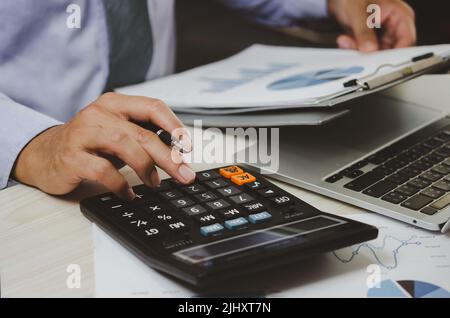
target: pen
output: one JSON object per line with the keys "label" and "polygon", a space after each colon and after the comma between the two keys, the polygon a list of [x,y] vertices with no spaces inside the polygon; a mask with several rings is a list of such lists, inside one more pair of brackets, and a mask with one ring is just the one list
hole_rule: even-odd
{"label": "pen", "polygon": [[168,132],[158,126],[148,122],[134,122],[134,123],[143,128],[147,130],[151,131],[157,135],[163,143],[170,147],[172,147],[182,153],[186,152],[181,141],[174,137]]}

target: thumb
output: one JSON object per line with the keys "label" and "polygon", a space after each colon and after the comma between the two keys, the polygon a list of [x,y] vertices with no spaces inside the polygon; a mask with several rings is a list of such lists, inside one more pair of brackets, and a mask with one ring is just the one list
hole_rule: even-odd
{"label": "thumb", "polygon": [[376,33],[375,33],[374,29],[368,27],[366,19],[366,15],[362,14],[360,15],[356,15],[351,24],[351,26],[358,49],[363,52],[372,52],[378,50],[379,46]]}

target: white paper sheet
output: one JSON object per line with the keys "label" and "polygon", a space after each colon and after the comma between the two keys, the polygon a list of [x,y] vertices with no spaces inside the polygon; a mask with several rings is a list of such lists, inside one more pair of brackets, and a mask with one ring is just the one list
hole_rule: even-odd
{"label": "white paper sheet", "polygon": [[[377,226],[380,230],[379,237],[373,241],[320,256],[295,265],[273,270],[271,275],[256,276],[248,278],[240,277],[239,282],[226,285],[221,284],[214,289],[200,294],[193,290],[148,267],[100,229],[94,225],[96,287],[97,297],[188,297],[211,296],[294,297],[325,297],[410,296],[398,282],[414,281],[427,293],[423,296],[450,297],[450,234],[443,235],[426,231],[371,213],[362,213],[348,216],[354,219]],[[373,281],[371,274],[366,271],[370,264],[377,264],[381,270],[379,280],[383,282],[372,289],[368,288],[367,281]]]}
{"label": "white paper sheet", "polygon": [[[409,61],[412,57],[431,52],[440,55],[450,51],[450,45],[427,46],[383,51],[368,54],[364,54],[348,50],[299,48],[255,45],[230,58],[169,77],[119,89],[118,91],[125,94],[147,96],[162,99],[175,110],[210,108],[241,108],[245,107],[270,109],[274,107],[281,108],[298,107],[302,105],[311,107],[319,99],[344,91],[343,83],[351,79],[358,78],[371,74],[382,64],[397,64]],[[379,75],[393,69],[388,67],[380,70]]]}

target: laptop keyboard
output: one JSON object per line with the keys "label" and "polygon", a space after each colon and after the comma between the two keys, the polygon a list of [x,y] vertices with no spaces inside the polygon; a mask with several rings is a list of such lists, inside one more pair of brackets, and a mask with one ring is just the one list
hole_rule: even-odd
{"label": "laptop keyboard", "polygon": [[[344,178],[353,179],[344,185],[345,188],[398,205],[429,215],[434,215],[450,204],[450,126],[447,127],[417,143],[410,145],[405,144],[405,139],[393,144],[326,179],[326,182],[334,183]],[[369,165],[374,168],[365,172],[360,169]]]}

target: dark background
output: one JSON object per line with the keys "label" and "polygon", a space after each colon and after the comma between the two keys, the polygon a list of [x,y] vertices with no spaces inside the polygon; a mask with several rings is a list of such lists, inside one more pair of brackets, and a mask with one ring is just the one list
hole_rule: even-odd
{"label": "dark background", "polygon": [[[308,40],[299,37],[288,35],[278,30],[273,30],[253,23],[239,14],[222,6],[213,0],[177,0],[176,5],[178,41],[177,46],[177,70],[180,71],[225,58],[238,52],[254,43],[295,46],[334,47],[335,34],[339,31],[339,27],[330,21],[313,21],[303,25],[306,29],[315,31],[316,38]],[[418,45],[450,43],[450,0],[410,0],[406,1],[416,10],[418,36]]]}

